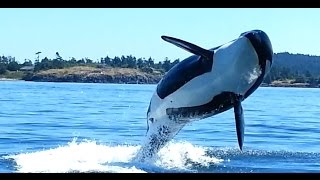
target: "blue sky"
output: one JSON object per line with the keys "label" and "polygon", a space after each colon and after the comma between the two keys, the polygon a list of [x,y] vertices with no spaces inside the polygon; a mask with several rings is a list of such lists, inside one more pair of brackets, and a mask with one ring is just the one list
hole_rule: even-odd
{"label": "blue sky", "polygon": [[41,51],[40,58],[54,58],[57,51],[65,60],[74,57],[78,59],[86,57],[95,60],[107,56],[111,57],[125,55],[132,55],[137,57],[154,58],[156,62],[162,61],[167,57],[172,60],[179,58],[184,59],[192,54],[164,41],[159,36],[168,35],[188,41],[208,49],[227,42],[239,36],[242,32],[254,29],[264,30],[270,37],[274,52],[285,52],[315,55],[320,55],[320,9],[301,8],[297,9],[265,8],[210,8],[206,9],[202,8],[113,8],[71,8],[1,8],[0,13],[0,55],[13,56],[21,63],[26,59],[34,60],[36,57],[35,53]]}

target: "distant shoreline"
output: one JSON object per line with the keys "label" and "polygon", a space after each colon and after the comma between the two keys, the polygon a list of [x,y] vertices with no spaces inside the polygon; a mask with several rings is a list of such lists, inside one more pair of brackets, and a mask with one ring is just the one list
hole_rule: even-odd
{"label": "distant shoreline", "polygon": [[[19,79],[1,78],[0,77],[0,82],[3,81],[21,81],[38,82],[61,82],[78,83],[97,83],[114,84],[158,84],[156,83],[144,83],[140,82],[136,83],[130,82],[98,82],[90,81],[92,82],[84,81],[68,81],[52,80],[48,81],[42,80],[40,79],[35,81]],[[298,88],[320,88],[320,85],[316,86],[312,86],[308,84],[297,83],[289,84],[285,83],[271,84],[266,84],[264,83],[259,86],[261,87],[282,87],[289,88],[287,87]]]}
{"label": "distant shoreline", "polygon": [[[25,80],[23,81],[44,82],[60,82],[83,83],[102,83],[125,84],[156,84],[160,81],[164,74],[155,70],[149,72],[145,72],[140,69],[128,68],[114,68],[110,67],[106,68],[98,68],[83,66],[75,66],[75,67],[60,69],[50,69],[45,71],[41,71],[36,73],[30,72],[25,72],[17,71],[16,74],[12,73],[6,76],[1,76],[0,81],[18,81]],[[262,83],[260,87],[285,87],[308,88],[320,88],[320,84],[311,85],[307,83],[294,83],[294,80],[287,80],[281,81],[277,80],[279,81],[274,81],[270,84]]]}
{"label": "distant shoreline", "polygon": [[260,87],[282,87],[289,88],[287,87],[298,88],[320,88],[320,86],[319,85],[315,86],[314,86],[307,84],[296,83],[290,84],[283,83],[281,84],[261,84]]}

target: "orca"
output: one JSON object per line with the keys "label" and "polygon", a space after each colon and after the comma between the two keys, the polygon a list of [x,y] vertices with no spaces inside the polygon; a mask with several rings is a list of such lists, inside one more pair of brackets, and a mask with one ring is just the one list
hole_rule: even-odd
{"label": "orca", "polygon": [[171,43],[193,54],[193,55],[183,60],[171,68],[158,83],[155,91],[151,98],[147,113],[147,130],[146,137],[137,155],[141,161],[152,157],[173,138],[187,124],[195,120],[205,119],[233,108],[238,142],[239,147],[242,152],[243,147],[245,124],[242,102],[256,90],[261,84],[266,76],[270,71],[272,64],[273,51],[271,42],[267,34],[261,30],[253,30],[242,33],[237,38],[222,45],[210,49],[206,49],[186,41],[177,38],[166,36],[160,36],[165,41]]}

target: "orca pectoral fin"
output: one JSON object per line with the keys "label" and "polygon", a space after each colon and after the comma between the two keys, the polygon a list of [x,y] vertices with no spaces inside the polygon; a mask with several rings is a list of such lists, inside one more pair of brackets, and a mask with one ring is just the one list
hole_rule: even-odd
{"label": "orca pectoral fin", "polygon": [[161,36],[162,39],[173,44],[194,54],[205,57],[207,59],[211,59],[213,56],[214,52],[203,48],[191,43],[187,42],[183,40],[167,36]]}
{"label": "orca pectoral fin", "polygon": [[244,140],[244,127],[245,125],[244,120],[243,109],[241,103],[242,98],[238,97],[237,96],[234,100],[234,113],[235,117],[236,129],[238,141],[239,146],[241,151],[242,151],[243,144]]}

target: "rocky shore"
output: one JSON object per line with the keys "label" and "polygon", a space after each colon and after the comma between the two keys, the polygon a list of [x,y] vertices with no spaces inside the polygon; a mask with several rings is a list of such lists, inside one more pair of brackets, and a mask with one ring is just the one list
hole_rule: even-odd
{"label": "rocky shore", "polygon": [[0,81],[15,81],[20,79],[16,79],[6,78],[0,78]]}
{"label": "rocky shore", "polygon": [[288,87],[305,88],[320,88],[320,85],[318,84],[301,83],[294,83],[294,81],[292,80],[285,80],[281,81],[274,81],[270,84],[268,84],[262,83],[261,86],[264,87]]}

